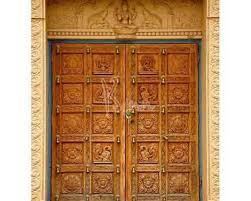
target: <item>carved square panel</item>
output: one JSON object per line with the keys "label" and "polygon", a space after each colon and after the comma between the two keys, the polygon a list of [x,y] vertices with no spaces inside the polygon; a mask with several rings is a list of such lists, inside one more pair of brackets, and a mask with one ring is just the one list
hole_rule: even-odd
{"label": "carved square panel", "polygon": [[93,113],[93,118],[92,123],[93,133],[96,134],[111,134],[113,133],[114,125],[114,120],[113,113],[109,113],[102,112],[98,113]]}
{"label": "carved square panel", "polygon": [[62,73],[66,75],[68,75],[83,74],[84,70],[84,62],[83,55],[81,54],[63,54],[62,57]]}
{"label": "carved square panel", "polygon": [[113,84],[103,83],[99,84],[93,84],[92,88],[93,92],[92,98],[93,104],[103,104],[101,105],[109,104],[113,104],[114,96],[114,88]]}
{"label": "carved square panel", "polygon": [[158,74],[159,72],[159,67],[160,69],[159,62],[158,58],[159,59],[157,54],[138,54],[138,60],[137,58],[138,65],[137,63],[138,69],[138,74],[143,74],[141,75],[147,74],[151,75]]}
{"label": "carved square panel", "polygon": [[113,192],[114,181],[113,180],[113,173],[105,173],[101,172],[103,173],[93,173],[92,176],[92,193],[97,194],[112,194]]}
{"label": "carved square panel", "polygon": [[143,142],[139,142],[137,146],[137,153],[138,163],[147,163],[145,164],[152,163],[158,163],[159,159],[159,144],[157,143]]}
{"label": "carved square panel", "polygon": [[63,104],[83,104],[83,85],[81,84],[63,84]]}
{"label": "carved square panel", "polygon": [[67,113],[62,115],[62,133],[65,134],[83,134],[84,130],[84,127],[83,122],[84,118],[83,114],[75,113]]}
{"label": "carved square panel", "polygon": [[81,143],[63,143],[62,146],[62,163],[67,164],[79,164],[83,163],[83,155],[84,157],[83,150],[83,144]]}
{"label": "carved square panel", "polygon": [[175,173],[171,172],[173,173],[168,173],[168,190],[169,194],[186,194],[190,193],[190,187],[189,189],[190,182],[190,178],[189,173],[183,172],[184,173],[179,173],[173,172]]}
{"label": "carved square panel", "polygon": [[168,84],[168,103],[171,104],[189,104],[189,84],[183,84],[177,83],[175,84]]}
{"label": "carved square panel", "polygon": [[113,54],[93,54],[93,65],[92,63],[93,69],[93,74],[98,75],[106,75],[113,74],[114,72],[114,68],[115,58]]}
{"label": "carved square panel", "polygon": [[138,193],[141,194],[158,194],[159,192],[159,173],[157,172],[139,172],[138,175]]}
{"label": "carved square panel", "polygon": [[113,143],[105,143],[101,142],[103,143],[94,143],[92,144],[92,148],[93,162],[96,163],[112,163],[113,161]]}
{"label": "carved square panel", "polygon": [[189,113],[169,113],[167,117],[168,134],[169,133],[174,134],[178,133],[179,134],[188,134],[189,132]]}
{"label": "carved square panel", "polygon": [[138,104],[145,105],[154,105],[159,104],[159,90],[158,84],[145,84],[140,83],[142,84],[138,84]]}
{"label": "carved square panel", "polygon": [[168,74],[171,75],[189,75],[189,55],[187,54],[169,54],[168,57]]}
{"label": "carved square panel", "polygon": [[158,113],[152,113],[140,112],[138,113],[137,122],[137,128],[138,134],[158,134],[159,132],[159,117]]}
{"label": "carved square panel", "polygon": [[83,193],[82,190],[82,183],[83,179],[82,177],[82,173],[63,173],[62,176],[62,180],[61,178],[62,183],[61,188],[61,192],[65,194],[78,194]]}
{"label": "carved square panel", "polygon": [[172,164],[188,164],[189,162],[189,143],[187,142],[172,142],[168,143],[168,162]]}

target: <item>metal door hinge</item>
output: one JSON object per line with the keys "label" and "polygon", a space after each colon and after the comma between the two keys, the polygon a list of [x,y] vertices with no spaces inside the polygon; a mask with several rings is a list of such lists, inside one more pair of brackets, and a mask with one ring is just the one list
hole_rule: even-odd
{"label": "metal door hinge", "polygon": [[60,52],[60,46],[58,44],[56,47],[56,54],[59,54]]}
{"label": "metal door hinge", "polygon": [[60,84],[60,75],[57,75],[56,78],[56,83],[59,84]]}
{"label": "metal door hinge", "polygon": [[56,173],[59,174],[60,172],[60,165],[58,163],[56,166]]}

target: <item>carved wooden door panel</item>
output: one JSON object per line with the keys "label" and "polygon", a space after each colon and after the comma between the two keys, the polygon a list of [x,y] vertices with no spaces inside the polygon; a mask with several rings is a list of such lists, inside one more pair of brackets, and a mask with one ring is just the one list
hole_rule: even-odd
{"label": "carved wooden door panel", "polygon": [[127,46],[127,61],[126,88],[127,124],[126,141],[127,195],[127,201],[199,201],[198,141],[198,126],[197,122],[198,116],[197,73],[197,46],[188,44],[170,44],[168,45],[131,45]]}
{"label": "carved wooden door panel", "polygon": [[52,144],[52,185],[51,201],[62,201],[195,201],[199,201],[198,139],[197,46],[189,44],[133,45],[91,44],[54,44],[53,49],[53,101]]}
{"label": "carved wooden door panel", "polygon": [[52,159],[52,193],[51,200],[70,201],[99,201],[124,200],[125,190],[125,142],[124,138],[125,128],[124,106],[125,69],[124,65],[125,59],[125,45],[103,45],[59,44],[53,46],[53,129],[52,150],[53,154]]}

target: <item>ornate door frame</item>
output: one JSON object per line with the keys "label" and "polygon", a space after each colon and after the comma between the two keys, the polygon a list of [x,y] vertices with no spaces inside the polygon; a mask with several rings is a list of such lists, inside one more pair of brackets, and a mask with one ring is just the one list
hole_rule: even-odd
{"label": "ornate door frame", "polygon": [[[204,12],[202,37],[202,66],[204,66],[202,74],[202,131],[205,134],[202,140],[203,145],[202,155],[203,159],[203,201],[219,201],[219,0],[204,0]],[[46,0],[32,0],[32,13],[31,17],[32,27],[31,26],[32,34],[32,82],[32,129],[31,136],[32,140],[31,144],[32,150],[32,170],[31,174],[32,182],[32,201],[43,201],[47,200],[47,167],[48,151],[47,147],[48,139],[48,131],[47,133],[48,121],[47,117],[48,111],[48,70],[47,61],[48,57],[47,50],[46,8]],[[186,39],[193,38],[193,36],[181,34],[178,38],[182,39]],[[166,39],[166,36],[151,37],[154,39]],[[170,38],[176,38],[173,34]],[[89,38],[88,34],[85,38]]]}

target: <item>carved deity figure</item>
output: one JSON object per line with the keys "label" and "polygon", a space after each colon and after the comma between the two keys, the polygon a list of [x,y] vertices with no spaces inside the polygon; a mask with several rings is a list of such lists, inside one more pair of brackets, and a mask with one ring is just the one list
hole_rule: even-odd
{"label": "carved deity figure", "polygon": [[130,12],[129,6],[127,0],[122,0],[121,7],[116,9],[114,15],[115,13],[115,17],[118,23],[116,26],[118,27],[118,26],[130,28],[134,28],[136,26],[133,23],[136,17],[136,13],[135,9],[131,9],[131,11]]}

